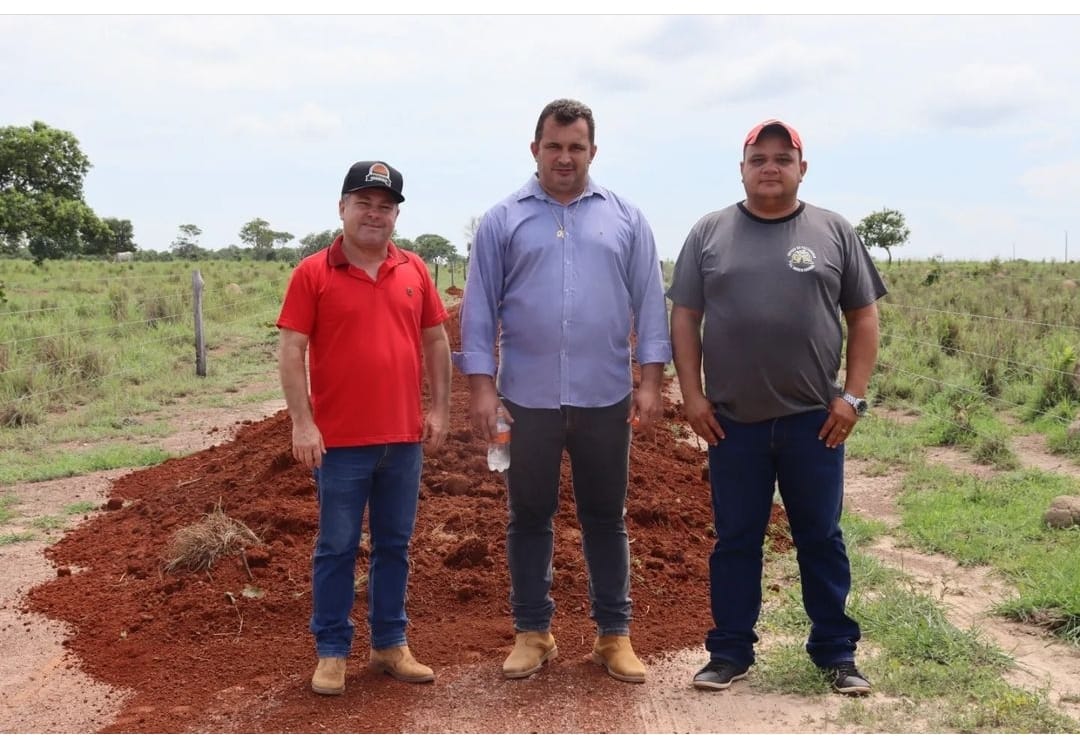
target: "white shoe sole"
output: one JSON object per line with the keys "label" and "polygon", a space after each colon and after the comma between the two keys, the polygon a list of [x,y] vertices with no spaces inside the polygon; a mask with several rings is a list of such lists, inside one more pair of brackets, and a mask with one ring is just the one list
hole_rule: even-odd
{"label": "white shoe sole", "polygon": [[718,683],[701,680],[693,679],[693,687],[706,690],[723,690],[727,689],[736,681],[744,679],[748,676],[748,672],[743,673],[735,676],[725,683]]}

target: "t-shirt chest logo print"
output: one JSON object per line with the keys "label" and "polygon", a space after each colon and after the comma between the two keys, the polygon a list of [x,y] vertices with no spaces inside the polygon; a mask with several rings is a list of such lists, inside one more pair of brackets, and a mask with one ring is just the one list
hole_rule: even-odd
{"label": "t-shirt chest logo print", "polygon": [[796,246],[787,253],[788,263],[789,268],[798,272],[806,272],[811,271],[815,268],[816,262],[816,255],[811,248],[803,246]]}

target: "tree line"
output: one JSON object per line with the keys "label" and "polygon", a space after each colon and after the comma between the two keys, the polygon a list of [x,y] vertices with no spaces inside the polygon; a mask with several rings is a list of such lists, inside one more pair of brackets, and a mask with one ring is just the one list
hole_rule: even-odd
{"label": "tree line", "polygon": [[[33,258],[36,263],[73,256],[111,256],[121,253],[133,253],[143,260],[190,259],[204,257],[296,261],[331,243],[339,231],[335,228],[307,234],[293,246],[294,234],[273,229],[268,221],[258,216],[243,225],[239,232],[240,244],[208,249],[198,243],[203,231],[195,224],[181,224],[167,252],[140,250],[135,243],[132,221],[118,217],[99,218],[83,197],[83,181],[92,165],[73,134],[35,120],[30,127],[10,126],[0,128],[0,256]],[[911,235],[902,213],[894,209],[884,208],[865,217],[855,228],[867,247],[885,249],[891,265],[892,248],[904,244]],[[453,268],[467,260],[447,238],[436,234],[425,234],[409,239],[395,234],[393,240],[399,247],[414,251],[436,267],[436,278],[440,266]],[[479,219],[473,217],[465,228],[469,250]]]}

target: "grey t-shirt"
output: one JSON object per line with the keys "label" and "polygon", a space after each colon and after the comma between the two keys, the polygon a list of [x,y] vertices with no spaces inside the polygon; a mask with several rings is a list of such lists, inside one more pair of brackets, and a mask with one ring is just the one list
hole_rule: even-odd
{"label": "grey t-shirt", "polygon": [[841,312],[870,305],[887,291],[868,253],[849,222],[837,214],[802,202],[796,213],[777,220],[757,219],[739,203],[704,216],[692,227],[676,263],[673,282],[667,294],[673,303],[704,313],[703,350],[706,395],[722,415],[745,424],[825,408],[840,391],[837,381],[842,343]]}

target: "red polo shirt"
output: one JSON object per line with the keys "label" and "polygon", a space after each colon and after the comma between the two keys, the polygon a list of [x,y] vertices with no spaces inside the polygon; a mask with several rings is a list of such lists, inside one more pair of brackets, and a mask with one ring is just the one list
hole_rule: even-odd
{"label": "red polo shirt", "polygon": [[389,243],[387,259],[380,266],[375,280],[362,270],[347,263],[340,235],[332,245],[303,260],[293,272],[276,326],[307,334],[311,399],[315,421],[327,447],[337,447],[421,441],[423,425],[421,395],[423,374],[422,351],[422,330],[442,323],[448,316],[425,264],[417,255]]}

